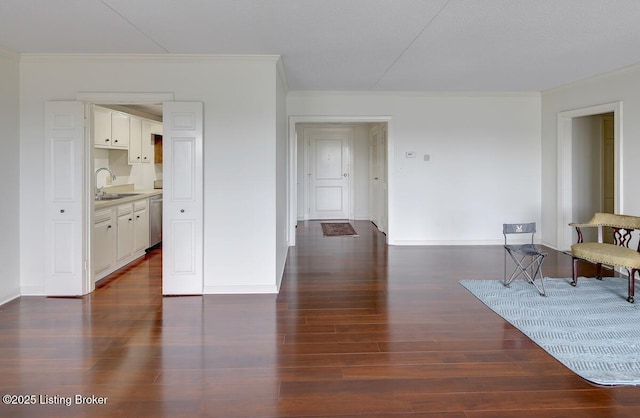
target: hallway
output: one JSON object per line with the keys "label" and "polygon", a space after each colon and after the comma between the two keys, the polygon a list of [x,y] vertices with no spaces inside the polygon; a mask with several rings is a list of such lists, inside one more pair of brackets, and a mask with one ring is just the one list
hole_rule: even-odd
{"label": "hallway", "polygon": [[[161,250],[154,251],[119,274],[106,279],[93,294],[80,298],[23,297],[0,307],[0,390],[2,394],[37,395],[37,405],[0,405],[0,416],[23,417],[162,417],[195,417],[407,416],[463,418],[528,417],[637,417],[640,413],[640,388],[598,388],[577,377],[486,307],[457,283],[461,278],[494,279],[502,276],[503,255],[501,246],[417,247],[386,247],[384,237],[367,221],[354,221],[358,237],[322,237],[319,222],[301,222],[298,227],[297,247],[291,247],[280,295],[217,295],[161,298]],[[543,273],[555,277],[571,275],[570,258],[551,250]],[[76,395],[105,398],[105,404],[75,405]],[[40,405],[42,396],[52,405]]]}

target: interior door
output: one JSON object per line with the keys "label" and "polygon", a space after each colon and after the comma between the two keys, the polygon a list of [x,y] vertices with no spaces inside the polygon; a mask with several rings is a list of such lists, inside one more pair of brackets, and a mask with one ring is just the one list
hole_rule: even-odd
{"label": "interior door", "polygon": [[164,102],[163,107],[163,179],[163,254],[163,295],[187,294],[202,294],[203,290],[203,107],[201,102]]}
{"label": "interior door", "polygon": [[380,202],[378,211],[379,221],[378,227],[380,231],[387,233],[388,225],[388,150],[388,123],[383,123],[380,127],[380,145],[378,154],[379,158],[378,167],[378,173],[380,181],[379,194],[379,202]]}
{"label": "interior door", "polygon": [[45,138],[46,142],[45,161],[46,184],[45,189],[45,293],[50,296],[71,296],[82,295],[91,291],[87,278],[88,271],[85,252],[87,241],[83,229],[84,193],[84,171],[83,173],[85,119],[84,118],[84,102],[46,102],[45,107]]}
{"label": "interior door", "polygon": [[370,220],[378,227],[380,223],[379,214],[379,191],[380,187],[379,168],[379,158],[378,156],[379,152],[380,130],[378,124],[375,124],[369,128],[369,154],[370,176]]}
{"label": "interior door", "polygon": [[349,174],[350,154],[350,144],[351,138],[348,131],[335,131],[319,130],[310,132],[309,143],[309,175],[310,179],[309,186],[310,191],[309,198],[310,209],[309,213],[310,219],[349,219],[350,182]]}

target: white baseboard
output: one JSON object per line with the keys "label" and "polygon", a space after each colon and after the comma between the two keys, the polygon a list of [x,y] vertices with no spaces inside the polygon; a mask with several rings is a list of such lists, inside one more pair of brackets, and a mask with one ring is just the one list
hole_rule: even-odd
{"label": "white baseboard", "polygon": [[21,286],[20,291],[20,295],[23,296],[45,296],[46,294],[45,286]]}
{"label": "white baseboard", "polygon": [[256,285],[236,286],[231,285],[227,286],[205,286],[203,290],[204,294],[278,294],[278,289],[276,285]]}
{"label": "white baseboard", "polygon": [[21,292],[19,288],[16,288],[12,290],[1,295],[0,296],[0,305],[2,305],[11,301],[21,296]]}
{"label": "white baseboard", "polygon": [[443,246],[458,246],[481,245],[504,245],[504,240],[394,240],[393,244],[389,245],[408,246],[434,246],[438,245]]}

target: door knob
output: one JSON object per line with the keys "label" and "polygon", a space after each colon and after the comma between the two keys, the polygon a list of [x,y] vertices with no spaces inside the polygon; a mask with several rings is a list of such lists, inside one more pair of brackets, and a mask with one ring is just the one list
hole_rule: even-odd
{"label": "door knob", "polygon": [[343,175],[344,177],[348,177],[348,173],[344,173]]}

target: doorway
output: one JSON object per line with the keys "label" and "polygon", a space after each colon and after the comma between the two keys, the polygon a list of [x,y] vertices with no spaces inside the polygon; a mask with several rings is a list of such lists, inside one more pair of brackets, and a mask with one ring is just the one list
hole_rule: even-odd
{"label": "doorway", "polygon": [[[86,181],[95,195],[91,221],[92,225],[90,271],[96,283],[142,257],[159,238],[159,232],[152,236],[151,229],[160,231],[162,223],[161,212],[163,171],[162,150],[162,126],[163,108],[162,103],[130,104],[109,104],[99,103],[89,106],[91,126],[89,145],[86,150],[91,156],[90,176]],[[136,197],[140,199],[126,202],[121,199],[108,200],[119,195]]]}
{"label": "doorway", "polygon": [[163,103],[163,126],[164,190],[163,209],[164,221],[163,294],[202,294],[203,290],[203,108],[202,102],[173,102],[173,94],[79,93],[76,101],[47,102],[45,106],[46,172],[51,186],[45,196],[46,218],[45,238],[47,251],[45,282],[46,294],[50,296],[76,296],[92,292],[95,287],[91,265],[90,245],[92,241],[93,197],[92,183],[84,180],[91,175],[92,155],[86,150],[92,145],[90,135],[85,135],[85,121],[92,103]]}
{"label": "doorway", "polygon": [[568,223],[586,221],[596,212],[605,212],[622,213],[623,209],[620,152],[622,141],[620,126],[621,114],[621,102],[607,104],[559,113],[558,118],[558,249],[568,249],[574,240],[572,228],[568,227]]}
{"label": "doorway", "polygon": [[[289,183],[288,187],[289,205],[288,231],[289,245],[294,246],[296,237],[296,225],[298,220],[310,219],[307,211],[308,203],[305,197],[307,188],[308,174],[305,166],[308,156],[305,152],[305,142],[302,127],[319,126],[327,128],[343,128],[347,126],[358,126],[362,133],[355,135],[359,138],[353,141],[350,169],[352,173],[359,172],[352,175],[348,173],[351,182],[350,205],[350,211],[349,218],[370,220],[370,169],[369,165],[370,151],[369,126],[377,124],[384,128],[385,138],[389,138],[382,146],[386,151],[382,155],[388,156],[393,145],[392,140],[391,117],[367,117],[291,116],[289,120]],[[391,192],[391,176],[387,174],[385,185],[380,195],[384,196],[384,212],[387,219],[391,219],[388,196]],[[386,157],[384,163],[380,165],[385,172],[392,172],[392,162]],[[387,227],[386,239],[388,244],[392,244],[391,237],[392,225]],[[365,208],[367,212],[362,212],[357,208]],[[357,190],[364,190],[365,191],[358,194]]]}

